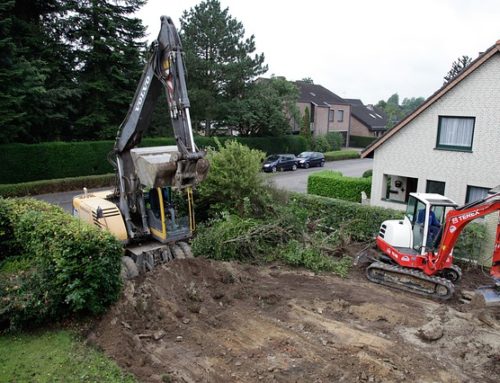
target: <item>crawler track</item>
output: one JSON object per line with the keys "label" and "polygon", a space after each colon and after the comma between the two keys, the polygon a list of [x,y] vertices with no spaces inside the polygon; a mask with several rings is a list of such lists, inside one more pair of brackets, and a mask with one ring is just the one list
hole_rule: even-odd
{"label": "crawler track", "polygon": [[420,271],[413,269],[404,268],[395,265],[391,265],[377,261],[368,266],[366,270],[366,275],[369,280],[376,283],[395,288],[415,293],[440,300],[450,299],[454,292],[454,284],[447,279],[435,276],[429,276]]}

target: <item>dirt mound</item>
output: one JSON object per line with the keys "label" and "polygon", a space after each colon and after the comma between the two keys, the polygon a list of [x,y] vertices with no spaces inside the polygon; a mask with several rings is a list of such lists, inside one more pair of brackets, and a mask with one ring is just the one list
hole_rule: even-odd
{"label": "dirt mound", "polygon": [[[351,279],[343,279],[332,276],[318,276],[306,271],[297,271],[279,267],[264,267],[210,261],[202,259],[175,260],[140,278],[127,283],[123,297],[97,325],[90,339],[142,382],[358,382],[400,382],[404,381],[427,382],[465,382],[470,381],[497,382],[499,377],[500,334],[497,318],[482,321],[477,313],[457,311],[453,305],[439,304],[410,294],[379,287],[366,281],[360,274],[354,273]],[[420,335],[429,322],[440,324],[442,333],[436,340],[424,340]]]}

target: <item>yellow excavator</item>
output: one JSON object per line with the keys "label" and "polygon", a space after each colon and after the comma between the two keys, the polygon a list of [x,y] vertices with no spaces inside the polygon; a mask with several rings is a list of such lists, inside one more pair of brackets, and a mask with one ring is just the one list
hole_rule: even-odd
{"label": "yellow excavator", "polygon": [[[177,258],[192,257],[191,251],[187,241],[195,230],[193,203],[193,189],[206,178],[209,166],[205,153],[197,148],[194,141],[189,111],[190,106],[187,90],[182,47],[178,33],[170,17],[161,16],[161,29],[157,39],[152,43],[150,57],[145,67],[127,115],[119,129],[114,148],[109,157],[116,174],[116,187],[112,190],[90,193],[86,191],[73,199],[73,214],[82,220],[108,231],[125,244],[126,253],[123,259],[123,277],[132,278],[142,272],[153,269],[155,265]],[[154,106],[163,91],[165,95],[177,145],[142,148],[138,147],[145,131],[150,124]]]}

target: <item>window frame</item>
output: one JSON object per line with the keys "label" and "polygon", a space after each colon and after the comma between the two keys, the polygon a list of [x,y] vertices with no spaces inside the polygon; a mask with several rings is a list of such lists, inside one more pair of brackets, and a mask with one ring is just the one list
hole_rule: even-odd
{"label": "window frame", "polygon": [[[472,116],[459,116],[443,115],[439,115],[438,118],[438,128],[437,132],[436,145],[435,149],[442,150],[456,151],[465,152],[472,152],[472,147],[473,147],[475,127],[476,117]],[[473,123],[472,124],[472,133],[471,137],[470,146],[450,145],[446,145],[440,144],[440,138],[443,118],[463,119],[472,119]]]}
{"label": "window frame", "polygon": [[344,120],[344,110],[340,109],[338,109],[337,112],[338,117],[337,118],[337,122],[343,122]]}
{"label": "window frame", "polygon": [[330,109],[329,112],[329,117],[328,121],[330,122],[334,122],[334,114],[335,114],[333,109]]}
{"label": "window frame", "polygon": [[485,187],[476,186],[472,185],[467,185],[466,190],[465,204],[468,204],[476,201],[469,201],[471,190],[473,188],[478,189],[482,189],[486,191],[486,195],[488,195],[489,190],[491,190],[491,188]]}
{"label": "window frame", "polygon": [[436,192],[429,191],[430,187],[430,183],[438,184],[442,184],[443,188],[443,193],[437,193],[445,196],[446,184],[446,182],[442,181],[433,180],[427,179],[426,182],[426,193],[434,193]]}

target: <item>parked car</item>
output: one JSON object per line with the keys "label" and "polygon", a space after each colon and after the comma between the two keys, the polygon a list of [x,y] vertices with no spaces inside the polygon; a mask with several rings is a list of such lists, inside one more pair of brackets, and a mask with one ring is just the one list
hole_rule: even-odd
{"label": "parked car", "polygon": [[263,171],[268,172],[276,172],[277,170],[281,171],[286,170],[291,170],[295,171],[297,168],[297,158],[292,154],[280,154],[276,155],[272,155],[266,158],[264,162],[262,167]]}
{"label": "parked car", "polygon": [[323,154],[319,152],[303,152],[299,154],[297,158],[299,167],[308,168],[312,166],[324,166],[325,160],[325,158]]}

